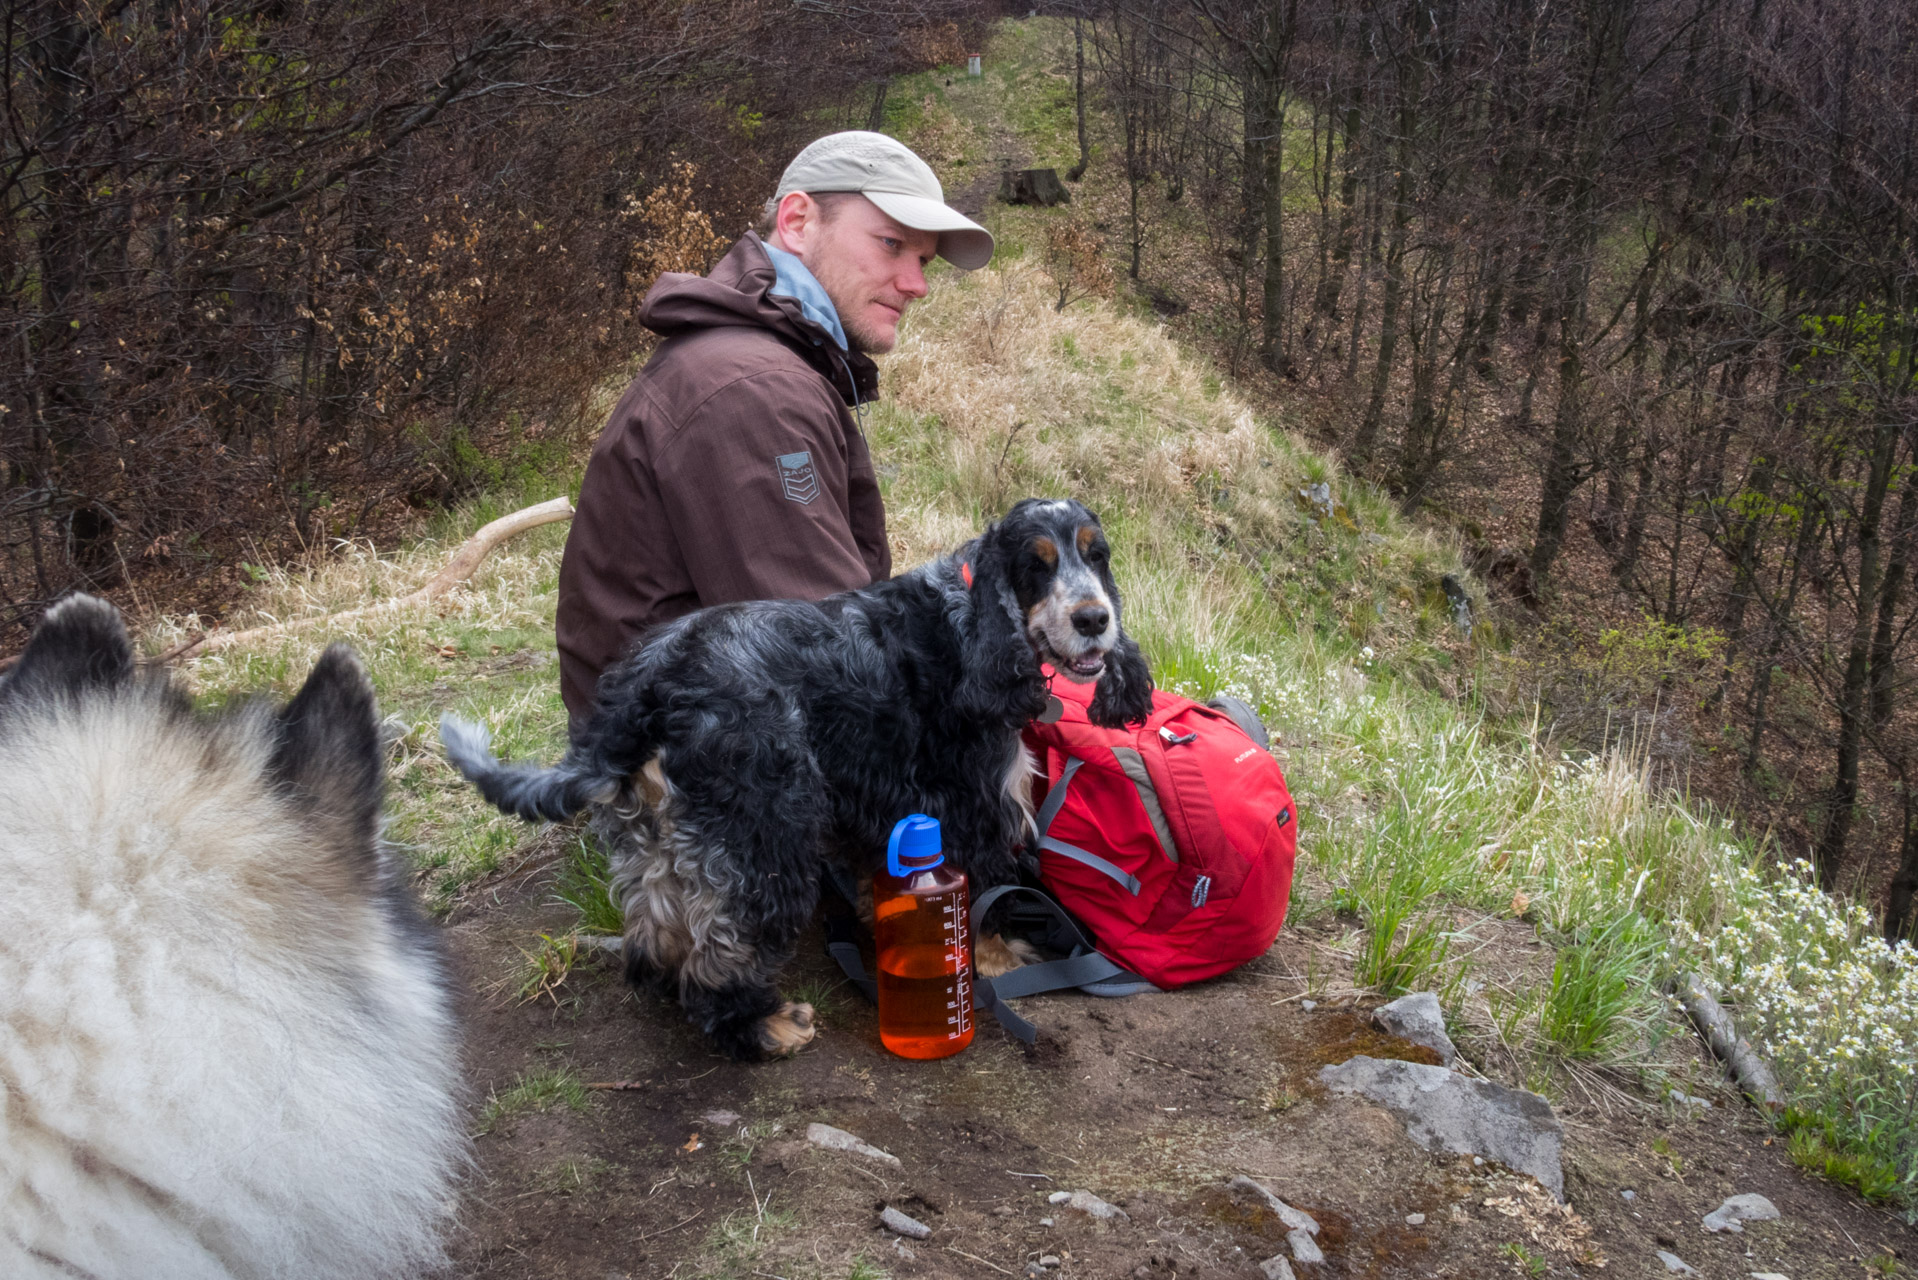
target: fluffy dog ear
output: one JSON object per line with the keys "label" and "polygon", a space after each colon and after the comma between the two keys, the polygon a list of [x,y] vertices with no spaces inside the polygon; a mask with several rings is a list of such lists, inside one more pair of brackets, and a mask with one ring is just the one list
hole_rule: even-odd
{"label": "fluffy dog ear", "polygon": [[1044,708],[1046,694],[1037,659],[1025,636],[1010,579],[1010,558],[1004,546],[1003,526],[995,525],[961,555],[971,572],[969,616],[961,628],[961,674],[954,695],[954,710],[971,718],[1023,722],[1036,717]]}
{"label": "fluffy dog ear", "polygon": [[0,684],[0,701],[24,701],[65,697],[76,698],[90,692],[107,692],[127,682],[134,670],[134,654],[117,610],[106,601],[84,594],[73,594],[56,604],[37,627],[18,663]]}
{"label": "fluffy dog ear", "polygon": [[1122,633],[1117,644],[1107,656],[1105,670],[1099,678],[1087,712],[1092,724],[1111,729],[1123,728],[1128,724],[1141,724],[1150,716],[1153,682],[1149,667],[1135,641]]}
{"label": "fluffy dog ear", "polygon": [[287,791],[333,828],[336,848],[347,863],[377,856],[376,840],[383,787],[383,757],[374,692],[366,672],[350,648],[336,643],[328,647],[298,694],[278,715],[270,771]]}

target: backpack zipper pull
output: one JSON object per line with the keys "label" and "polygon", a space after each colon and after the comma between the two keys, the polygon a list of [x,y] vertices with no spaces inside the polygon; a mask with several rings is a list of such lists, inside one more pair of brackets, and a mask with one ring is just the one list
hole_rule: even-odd
{"label": "backpack zipper pull", "polygon": [[1176,734],[1167,726],[1162,726],[1158,732],[1163,741],[1170,745],[1185,745],[1197,739],[1197,731],[1183,735]]}

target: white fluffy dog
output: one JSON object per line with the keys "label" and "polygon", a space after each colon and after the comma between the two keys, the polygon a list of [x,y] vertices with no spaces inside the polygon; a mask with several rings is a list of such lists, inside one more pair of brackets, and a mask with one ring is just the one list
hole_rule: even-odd
{"label": "white fluffy dog", "polygon": [[435,937],[413,916],[398,867],[378,838],[383,769],[372,687],[349,649],[329,648],[291,704],[204,718],[161,679],[138,676],[118,614],[101,600],[74,596],[53,609],[0,687],[0,1277],[170,1280],[408,1276],[435,1265],[467,1155],[452,1004]]}

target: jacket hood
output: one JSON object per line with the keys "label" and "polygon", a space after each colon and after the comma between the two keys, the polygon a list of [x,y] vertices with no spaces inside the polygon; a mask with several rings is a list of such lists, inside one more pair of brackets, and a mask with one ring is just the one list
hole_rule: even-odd
{"label": "jacket hood", "polygon": [[823,375],[849,406],[876,399],[879,372],[873,361],[861,352],[841,350],[834,335],[804,313],[799,299],[771,294],[778,273],[757,233],[749,232],[731,248],[707,276],[671,272],[662,274],[646,295],[639,315],[643,325],[667,338],[701,329],[721,327],[764,328],[781,338]]}

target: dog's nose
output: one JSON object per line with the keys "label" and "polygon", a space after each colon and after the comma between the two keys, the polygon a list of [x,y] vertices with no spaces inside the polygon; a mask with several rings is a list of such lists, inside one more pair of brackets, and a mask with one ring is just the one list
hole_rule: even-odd
{"label": "dog's nose", "polygon": [[1082,606],[1074,611],[1071,616],[1074,630],[1082,636],[1091,637],[1101,636],[1106,630],[1110,620],[1110,613],[1105,607],[1094,604]]}

